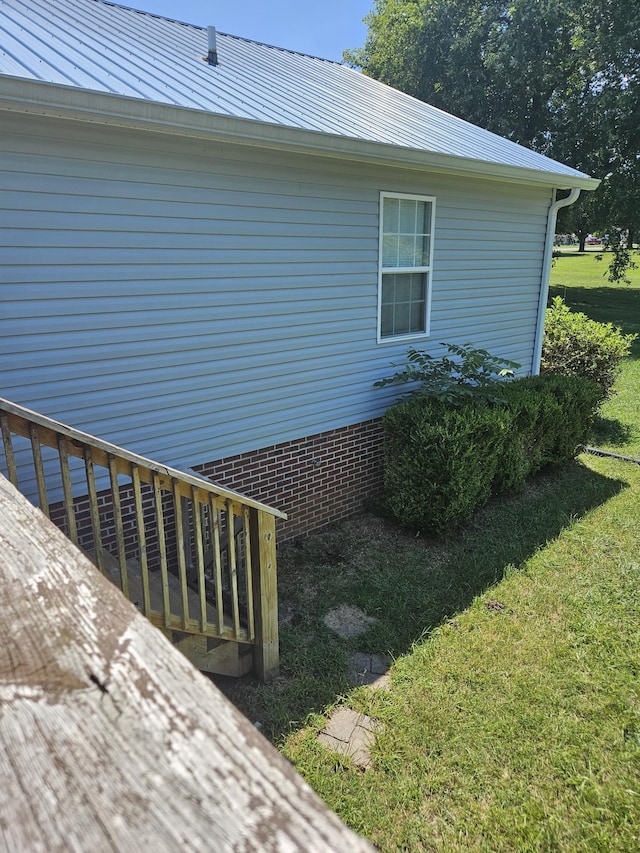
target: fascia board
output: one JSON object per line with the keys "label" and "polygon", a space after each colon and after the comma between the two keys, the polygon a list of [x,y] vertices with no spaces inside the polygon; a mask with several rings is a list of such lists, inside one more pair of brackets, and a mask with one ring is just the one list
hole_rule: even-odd
{"label": "fascia board", "polygon": [[190,137],[213,139],[247,145],[418,170],[442,172],[455,175],[564,189],[579,188],[585,190],[594,190],[601,181],[579,173],[550,172],[448,155],[271,124],[126,97],[19,78],[0,74],[0,109],[11,111]]}

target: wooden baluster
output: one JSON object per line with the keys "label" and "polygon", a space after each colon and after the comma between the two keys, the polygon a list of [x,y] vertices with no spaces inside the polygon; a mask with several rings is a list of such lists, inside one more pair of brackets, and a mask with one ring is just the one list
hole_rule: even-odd
{"label": "wooden baluster", "polygon": [[210,495],[210,510],[212,530],[212,541],[213,563],[215,576],[216,601],[218,620],[218,633],[223,634],[225,627],[225,623],[222,589],[222,565],[220,545],[220,531],[219,512],[215,504],[215,499],[213,495]]}
{"label": "wooden baluster", "polygon": [[19,488],[15,458],[8,417],[4,412],[0,416],[0,425],[1,429],[8,476],[10,481],[15,488]]}
{"label": "wooden baluster", "polygon": [[235,532],[235,518],[233,512],[233,507],[231,499],[227,499],[226,504],[228,555],[229,570],[231,585],[234,637],[238,638],[240,633],[239,604],[238,595],[237,562]]}
{"label": "wooden baluster", "polygon": [[78,541],[77,528],[70,476],[69,461],[66,438],[62,435],[58,435],[58,446],[63,492],[64,505],[67,519],[68,533],[70,539],[77,547]]}
{"label": "wooden baluster", "polygon": [[182,606],[182,627],[186,630],[189,617],[189,610],[188,589],[186,569],[185,544],[185,530],[183,513],[182,508],[182,499],[179,490],[179,485],[178,480],[174,478],[172,481],[175,516],[177,551],[179,576],[181,588]]}
{"label": "wooden baluster", "polygon": [[148,558],[147,551],[144,513],[142,499],[140,475],[138,465],[132,464],[132,479],[134,494],[134,500],[136,520],[142,583],[144,615],[148,617],[151,611],[149,585]]}
{"label": "wooden baluster", "polygon": [[255,635],[253,589],[251,553],[250,515],[248,507],[244,507],[243,518],[244,545],[245,561],[247,605],[248,629],[248,637],[250,641],[254,641]]}
{"label": "wooden baluster", "polygon": [[204,557],[203,534],[201,519],[201,515],[202,505],[199,499],[197,486],[192,486],[192,497],[194,528],[196,563],[200,612],[199,616],[200,620],[201,632],[207,631],[207,610],[206,589],[204,571]]}
{"label": "wooden baluster", "polygon": [[96,561],[100,570],[104,571],[105,566],[104,559],[104,552],[102,538],[97,494],[94,470],[94,465],[90,446],[85,446],[83,452],[89,497],[89,503],[90,515],[96,555]]}
{"label": "wooden baluster", "polygon": [[120,570],[121,588],[124,595],[129,599],[129,585],[128,572],[126,562],[126,555],[121,503],[116,459],[112,454],[108,454],[108,459],[110,479],[116,535],[117,553]]}
{"label": "wooden baluster", "polygon": [[45,477],[40,442],[37,425],[30,423],[29,427],[36,479],[40,508],[48,518],[50,515]]}
{"label": "wooden baluster", "polygon": [[170,626],[171,607],[170,602],[168,576],[166,543],[162,505],[162,494],[159,475],[153,472],[153,483],[155,503],[155,507],[161,575],[163,606],[164,623],[167,628]]}

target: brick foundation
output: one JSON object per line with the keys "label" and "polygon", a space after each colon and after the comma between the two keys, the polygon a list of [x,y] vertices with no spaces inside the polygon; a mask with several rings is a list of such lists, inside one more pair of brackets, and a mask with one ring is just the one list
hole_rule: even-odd
{"label": "brick foundation", "polygon": [[[192,470],[211,481],[286,512],[289,520],[277,522],[278,542],[308,533],[360,511],[365,500],[380,493],[382,489],[382,431],[380,418],[195,466]],[[139,543],[134,509],[133,488],[131,484],[120,485],[126,558],[139,557]],[[159,558],[153,489],[142,483],[142,501],[150,569],[157,569]],[[113,554],[117,551],[112,493],[107,489],[97,493],[103,546]],[[73,500],[80,546],[86,550],[96,548],[91,526],[88,497],[84,495]],[[174,565],[176,546],[175,515],[172,495],[165,492],[162,500],[169,566]],[[66,514],[62,502],[50,506],[51,519],[68,534]]]}
{"label": "brick foundation", "polygon": [[379,493],[382,488],[382,431],[380,418],[334,430],[195,466],[194,471],[220,485],[284,511],[288,514],[288,521],[278,521],[278,542],[307,533],[360,511],[365,500]]}
{"label": "brick foundation", "polygon": [[[140,557],[138,529],[135,513],[134,493],[133,486],[129,484],[120,486],[119,490],[121,507],[126,559]],[[154,493],[150,485],[141,483],[142,508],[144,520],[146,544],[149,566],[153,570],[159,567],[159,556]],[[109,488],[98,492],[97,498],[102,546],[113,554],[117,554],[117,545],[113,497]],[[91,520],[89,497],[85,495],[74,499],[73,506],[76,522],[79,547],[86,551],[93,551],[96,546]],[[175,562],[176,541],[175,516],[172,494],[165,492],[162,499],[166,549],[170,566]],[[49,510],[51,519],[65,534],[70,535],[66,511],[63,502],[50,505]]]}

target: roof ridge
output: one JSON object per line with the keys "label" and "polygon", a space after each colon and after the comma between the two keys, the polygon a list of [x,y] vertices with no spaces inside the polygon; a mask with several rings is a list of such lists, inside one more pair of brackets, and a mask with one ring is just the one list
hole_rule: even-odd
{"label": "roof ridge", "polygon": [[[217,30],[218,35],[257,45],[291,54],[296,56],[300,56],[340,66],[343,64],[334,60],[260,41],[259,40],[224,32]],[[95,2],[126,10],[132,12],[177,24],[205,32],[207,27],[190,23],[155,13],[146,10],[142,10],[111,0],[93,0]]]}
{"label": "roof ridge", "polygon": [[166,21],[195,29],[202,30],[206,28],[187,22],[172,18],[170,18],[160,14],[143,10],[117,2],[113,0],[93,0],[93,2],[118,8],[128,11]]}
{"label": "roof ridge", "polygon": [[218,31],[218,34],[241,41],[247,42],[283,52],[316,60],[343,67],[341,63],[331,59],[279,46],[242,36],[238,36],[233,34],[225,33]]}

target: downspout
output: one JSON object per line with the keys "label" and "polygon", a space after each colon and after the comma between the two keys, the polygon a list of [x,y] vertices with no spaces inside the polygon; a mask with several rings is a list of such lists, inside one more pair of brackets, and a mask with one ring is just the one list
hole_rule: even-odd
{"label": "downspout", "polygon": [[568,196],[556,201],[554,192],[554,200],[549,208],[543,262],[539,300],[537,323],[533,354],[532,375],[539,375],[544,334],[545,315],[547,306],[549,286],[549,281],[553,251],[557,213],[560,208],[573,204],[578,198],[580,194],[580,188],[572,188]]}

